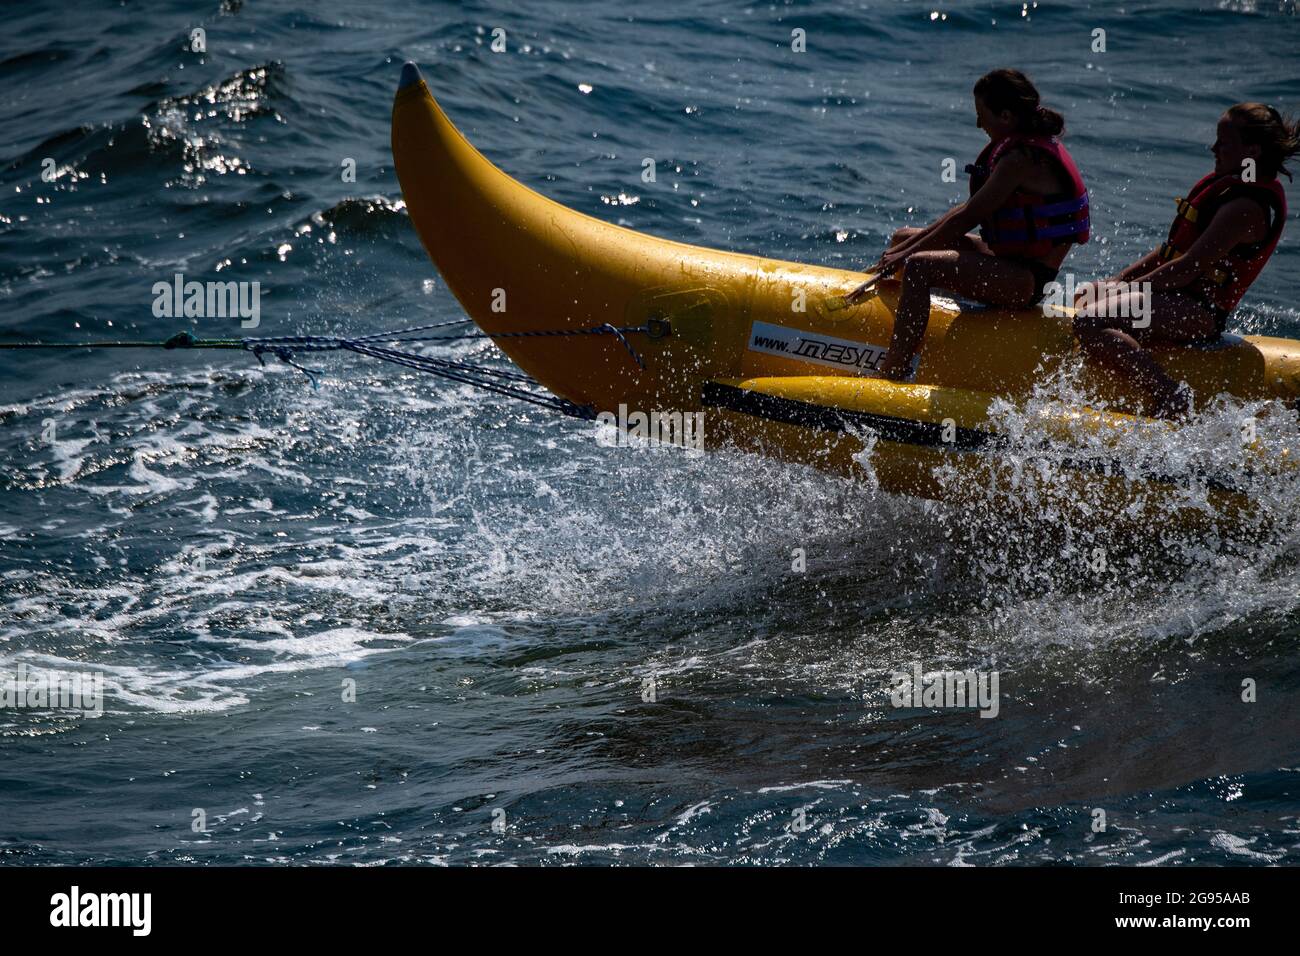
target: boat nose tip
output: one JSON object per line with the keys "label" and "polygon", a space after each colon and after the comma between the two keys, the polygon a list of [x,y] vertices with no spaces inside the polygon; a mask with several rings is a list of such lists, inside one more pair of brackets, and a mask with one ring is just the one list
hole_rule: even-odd
{"label": "boat nose tip", "polygon": [[399,91],[416,84],[422,81],[422,76],[418,67],[413,61],[406,61],[403,65],[398,87]]}

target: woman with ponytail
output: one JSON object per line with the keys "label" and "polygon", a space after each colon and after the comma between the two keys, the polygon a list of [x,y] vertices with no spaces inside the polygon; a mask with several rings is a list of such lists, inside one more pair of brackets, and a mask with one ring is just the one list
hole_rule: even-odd
{"label": "woman with ponytail", "polygon": [[[1153,343],[1192,345],[1219,342],[1231,313],[1269,259],[1280,238],[1287,213],[1286,198],[1278,175],[1288,175],[1284,161],[1300,152],[1300,124],[1262,103],[1240,103],[1230,108],[1219,120],[1213,151],[1216,167],[1180,198],[1168,241],[1109,280],[1080,289],[1074,328],[1086,357],[1135,382],[1149,396],[1149,412],[1156,417],[1177,418],[1190,413],[1192,396],[1187,386],[1170,378],[1143,347]],[[1131,311],[1135,304],[1124,299],[1139,295],[1147,308]],[[1118,316],[1146,315],[1141,327]]]}
{"label": "woman with ponytail", "polygon": [[[896,232],[876,271],[878,278],[903,268],[902,284],[890,346],[878,370],[886,379],[906,379],[929,318],[931,289],[940,288],[993,306],[1026,308],[1042,300],[1047,285],[1054,281],[1071,245],[1088,240],[1089,214],[1087,191],[1075,163],[1057,138],[1065,127],[1062,115],[1041,105],[1038,91],[1022,72],[1001,68],[982,77],[973,87],[977,124],[991,140],[968,171],[971,175],[970,198],[925,228],[904,228]],[[978,225],[980,236],[966,234]]]}

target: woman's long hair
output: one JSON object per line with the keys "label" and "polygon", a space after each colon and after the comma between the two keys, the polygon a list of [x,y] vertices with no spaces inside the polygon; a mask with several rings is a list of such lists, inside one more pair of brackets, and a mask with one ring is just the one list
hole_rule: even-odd
{"label": "woman's long hair", "polygon": [[1300,151],[1300,123],[1293,117],[1285,117],[1274,108],[1258,102],[1238,103],[1227,110],[1226,115],[1238,126],[1244,144],[1261,146],[1259,177],[1264,180],[1271,180],[1281,173],[1291,177],[1284,164],[1286,160]]}
{"label": "woman's long hair", "polygon": [[973,92],[992,111],[996,113],[1007,111],[1015,118],[1018,132],[1031,135],[1056,136],[1064,131],[1064,118],[1060,113],[1041,105],[1039,92],[1025,74],[1015,69],[999,69],[987,73],[976,82]]}

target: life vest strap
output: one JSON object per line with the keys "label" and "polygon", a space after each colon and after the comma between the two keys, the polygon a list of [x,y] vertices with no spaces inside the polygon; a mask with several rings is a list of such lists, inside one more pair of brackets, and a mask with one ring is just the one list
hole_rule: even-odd
{"label": "life vest strap", "polygon": [[1027,218],[1048,219],[1080,212],[1089,206],[1088,196],[1083,196],[1049,204],[1030,206],[1022,206],[1001,210],[996,215],[996,219],[1020,221]]}
{"label": "life vest strap", "polygon": [[1199,215],[1199,210],[1184,197],[1178,197],[1176,201],[1177,211],[1177,216],[1187,220],[1188,222],[1193,223],[1197,222]]}
{"label": "life vest strap", "polygon": [[992,237],[984,236],[986,242],[1027,242],[1036,239],[1058,239],[1087,232],[1090,228],[1089,217],[1071,222],[1037,228],[1009,229],[999,228],[993,231]]}
{"label": "life vest strap", "polygon": [[1052,218],[1057,216],[1076,213],[1086,209],[1089,205],[1089,198],[1086,193],[1084,195],[1064,201],[1033,207],[1032,214],[1044,218]]}

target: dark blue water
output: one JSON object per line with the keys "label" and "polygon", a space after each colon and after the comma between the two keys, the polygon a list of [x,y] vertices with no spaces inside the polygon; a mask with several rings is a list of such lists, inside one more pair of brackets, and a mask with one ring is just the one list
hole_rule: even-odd
{"label": "dark blue water", "polygon": [[[1045,521],[1036,505],[957,508],[889,498],[863,486],[747,457],[650,454],[597,447],[587,426],[358,359],[326,361],[320,390],[283,365],[261,369],[246,354],[106,351],[0,355],[0,672],[102,673],[106,697],[102,717],[40,707],[0,709],[0,859],[9,862],[500,862],[1014,864],[1275,864],[1300,856],[1300,569],[1294,483],[1261,494],[1268,522],[1208,536],[1107,540],[1109,570],[1084,574],[1081,558],[1107,529]],[[151,286],[174,275],[262,283],[261,334],[376,330],[460,315],[406,220],[388,149],[390,101],[403,59],[420,61],[435,94],[469,138],[507,171],[565,204],[663,237],[846,267],[871,260],[892,228],[933,218],[964,188],[939,179],[944,157],[967,163],[982,144],[968,92],[978,74],[1002,64],[1025,68],[1069,121],[1069,142],[1093,190],[1096,240],[1070,261],[1081,276],[1118,268],[1160,240],[1177,194],[1204,172],[1219,111],[1243,98],[1300,107],[1295,4],[1271,2],[726,4],[538,3],[78,3],[7,5],[0,51],[0,340],[245,335],[235,320],[155,319]],[[889,673],[912,666],[998,670],[1000,715],[893,709],[884,691]],[[1234,321],[1234,331],[1300,337],[1300,233],[1288,239]],[[644,155],[673,170],[651,188],[638,179]],[[461,342],[447,353],[500,362],[490,346]],[[808,53],[790,53],[791,29],[807,30]],[[492,28],[507,30],[508,52],[489,52]],[[206,54],[187,49],[193,28],[206,30]],[[807,572],[790,574],[792,549],[806,550]]]}

